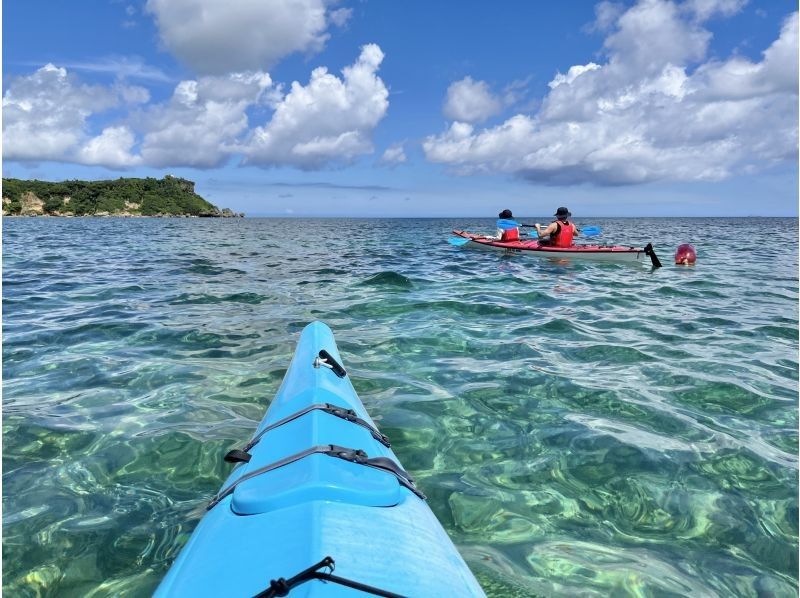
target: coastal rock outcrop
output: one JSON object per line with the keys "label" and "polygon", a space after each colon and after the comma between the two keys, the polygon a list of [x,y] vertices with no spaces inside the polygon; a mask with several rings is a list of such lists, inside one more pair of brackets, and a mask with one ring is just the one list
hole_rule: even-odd
{"label": "coastal rock outcrop", "polygon": [[[32,192],[28,191],[28,192],[23,193],[20,199],[20,214],[26,216],[40,215],[44,213],[44,202]],[[4,216],[5,214],[5,201],[4,203]]]}

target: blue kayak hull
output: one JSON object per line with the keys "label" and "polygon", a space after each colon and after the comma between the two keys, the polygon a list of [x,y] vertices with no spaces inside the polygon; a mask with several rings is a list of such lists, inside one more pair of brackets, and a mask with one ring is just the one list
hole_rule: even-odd
{"label": "blue kayak hull", "polygon": [[[411,484],[404,484],[390,471],[317,452],[264,472],[259,472],[311,448],[330,445],[363,450],[369,458],[385,457],[400,465],[396,455],[381,442],[347,375],[341,377],[317,360],[321,349],[342,364],[331,330],[319,321],[305,327],[290,367],[279,390],[256,433],[314,405],[325,404],[348,410],[361,420],[361,425],[316,408],[267,431],[249,451],[251,461],[238,464],[223,486],[222,499],[207,512],[157,590],[156,596],[253,596],[267,589],[272,579],[289,578],[329,556],[335,560],[335,575],[405,596],[484,596],[481,588],[432,511]],[[329,582],[313,580],[294,587],[289,596],[366,596],[363,592]]]}

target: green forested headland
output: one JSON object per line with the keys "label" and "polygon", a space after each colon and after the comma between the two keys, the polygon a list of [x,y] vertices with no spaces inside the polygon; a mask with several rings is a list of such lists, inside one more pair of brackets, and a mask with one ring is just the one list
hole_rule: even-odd
{"label": "green forested headland", "polygon": [[114,180],[89,181],[73,180],[58,182],[49,182],[36,180],[2,179],[2,206],[4,215],[103,216],[121,215],[126,216],[200,216],[217,217],[240,216],[227,209],[221,210],[194,192],[194,182],[168,175],[162,179],[150,178],[121,178]]}

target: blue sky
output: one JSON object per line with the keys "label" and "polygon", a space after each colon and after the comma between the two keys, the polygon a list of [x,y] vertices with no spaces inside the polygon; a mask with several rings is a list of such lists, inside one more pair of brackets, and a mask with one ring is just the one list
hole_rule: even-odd
{"label": "blue sky", "polygon": [[728,0],[571,2],[568,9],[550,2],[405,2],[297,0],[240,0],[234,3],[194,0],[51,2],[14,0],[3,4],[3,177],[50,179],[180,175],[197,182],[197,192],[216,204],[256,215],[434,216],[491,216],[507,207],[521,215],[544,215],[565,204],[578,216],[657,215],[798,215],[798,43],[796,2]]}

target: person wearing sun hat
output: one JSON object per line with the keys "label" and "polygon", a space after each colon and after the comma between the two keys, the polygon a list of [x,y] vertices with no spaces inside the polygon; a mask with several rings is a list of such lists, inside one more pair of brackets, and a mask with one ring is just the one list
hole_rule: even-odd
{"label": "person wearing sun hat", "polygon": [[554,215],[557,218],[545,228],[543,230],[539,222],[534,225],[538,235],[540,244],[545,245],[559,247],[569,247],[573,245],[573,238],[578,234],[578,230],[574,223],[569,220],[571,213],[566,207],[559,207]]}
{"label": "person wearing sun hat", "polygon": [[514,241],[518,241],[520,238],[519,227],[520,227],[519,223],[515,221],[512,213],[510,209],[505,209],[498,214],[497,227],[497,231],[494,238],[505,242]]}

